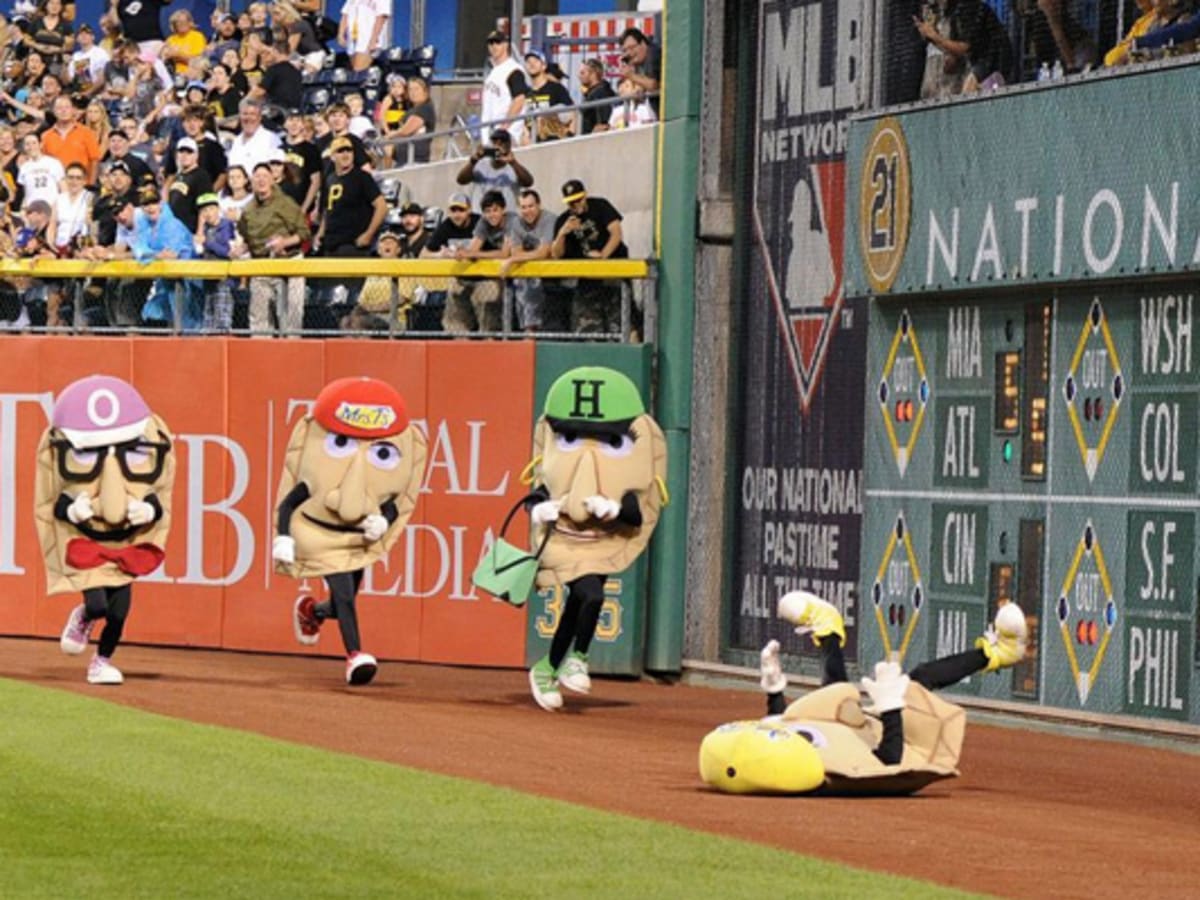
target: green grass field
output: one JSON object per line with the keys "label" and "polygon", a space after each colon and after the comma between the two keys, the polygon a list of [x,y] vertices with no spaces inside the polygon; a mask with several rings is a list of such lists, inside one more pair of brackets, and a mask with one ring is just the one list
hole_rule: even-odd
{"label": "green grass field", "polygon": [[306,897],[319,896],[438,897],[579,897],[664,898],[777,896],[922,898],[964,896],[932,885],[881,876],[755,845],[478,784],[136,711],[100,700],[0,679],[0,894],[4,897]]}

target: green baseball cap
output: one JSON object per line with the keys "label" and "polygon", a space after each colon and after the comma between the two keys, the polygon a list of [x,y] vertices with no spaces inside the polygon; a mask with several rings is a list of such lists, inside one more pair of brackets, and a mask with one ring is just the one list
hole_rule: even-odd
{"label": "green baseball cap", "polygon": [[644,414],[645,408],[638,388],[627,376],[613,369],[596,366],[585,366],[570,370],[559,377],[551,386],[546,396],[544,415],[554,428],[557,422],[586,430],[593,429],[599,431],[622,430],[631,421]]}

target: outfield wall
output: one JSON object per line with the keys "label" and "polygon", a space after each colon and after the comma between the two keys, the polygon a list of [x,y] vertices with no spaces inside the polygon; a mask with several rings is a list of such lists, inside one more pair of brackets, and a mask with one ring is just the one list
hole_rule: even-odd
{"label": "outfield wall", "polygon": [[[526,659],[527,615],[546,615],[547,597],[534,598],[529,614],[475,591],[469,577],[513,503],[527,491],[518,478],[531,456],[533,422],[546,386],[564,369],[593,362],[620,367],[646,384],[649,349],[629,346],[570,345],[569,349],[525,342],[420,342],[59,337],[17,336],[0,338],[0,628],[5,635],[57,636],[78,594],[45,597],[45,575],[33,519],[36,448],[57,392],[80,376],[109,373],[131,381],[175,433],[177,460],[172,529],[163,566],[137,583],[126,639],[134,642],[277,652],[337,654],[341,645],[332,633],[315,651],[296,645],[291,628],[291,606],[301,593],[325,594],[322,581],[300,581],[273,573],[270,552],[276,490],[289,434],[328,380],[351,375],[370,375],[392,383],[405,395],[411,417],[428,433],[430,449],[424,486],[414,515],[389,557],[368,570],[358,602],[366,647],[382,658],[476,665],[522,666]],[[644,570],[638,568],[610,592],[611,627],[596,639],[596,670],[628,673],[642,670]]]}

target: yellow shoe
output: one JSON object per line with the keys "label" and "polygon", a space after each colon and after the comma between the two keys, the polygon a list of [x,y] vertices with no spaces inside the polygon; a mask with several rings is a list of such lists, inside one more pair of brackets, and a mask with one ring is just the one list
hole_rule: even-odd
{"label": "yellow shoe", "polygon": [[846,639],[843,618],[835,606],[807,591],[793,591],[781,597],[778,603],[778,613],[779,617],[795,625],[797,634],[811,633],[815,644],[822,638],[835,634],[839,637],[840,646],[844,647]]}
{"label": "yellow shoe", "polygon": [[1027,629],[1025,615],[1016,604],[1009,602],[1000,608],[994,622],[975,643],[975,647],[983,651],[989,660],[985,671],[992,672],[1015,665],[1023,659],[1026,651]]}

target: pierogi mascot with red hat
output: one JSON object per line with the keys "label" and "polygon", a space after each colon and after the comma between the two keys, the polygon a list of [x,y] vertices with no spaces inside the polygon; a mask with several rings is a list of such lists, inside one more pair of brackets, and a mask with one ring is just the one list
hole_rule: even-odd
{"label": "pierogi mascot with red hat", "polygon": [[83,603],[73,609],[59,639],[62,651],[73,656],[85,652],[96,622],[106,622],[86,674],[89,684],[121,685],[124,675],[111,663],[130,610],[134,578],[153,572],[162,562],[170,523],[171,497],[175,471],[171,433],[133,386],[114,376],[92,375],[71,383],[59,394],[38,448],[38,469],[35,490],[35,518],[46,569],[48,594],[82,591]]}
{"label": "pierogi mascot with red hat", "polygon": [[1011,602],[1001,607],[992,626],[976,641],[974,649],[921,664],[906,675],[893,660],[875,664],[873,677],[863,677],[860,685],[873,703],[868,711],[861,702],[859,688],[847,680],[843,652],[846,631],[837,607],[806,591],[794,591],[779,599],[779,616],[796,626],[796,632],[811,634],[822,655],[823,686],[787,706],[783,692],[787,683],[782,671],[778,641],[771,640],[761,653],[761,684],[768,697],[768,716],[762,720],[734,722],[719,727],[703,739],[699,759],[701,779],[716,789],[731,793],[799,794],[816,792],[840,794],[910,794],[935,781],[955,777],[965,729],[965,710],[932,693],[979,672],[993,672],[1016,665],[1025,655],[1027,624],[1022,610]]}
{"label": "pierogi mascot with red hat", "polygon": [[427,445],[425,435],[410,422],[402,395],[386,382],[364,376],[337,379],[321,390],[310,413],[296,424],[288,446],[278,492],[277,532],[272,545],[277,571],[298,578],[325,576],[330,599],[320,602],[307,595],[296,600],[293,612],[294,635],[303,646],[318,643],[321,625],[329,617],[337,620],[347,657],[346,680],[351,686],[369,684],[378,670],[377,658],[362,650],[355,603],[365,568],[390,552],[414,509],[424,473]]}

